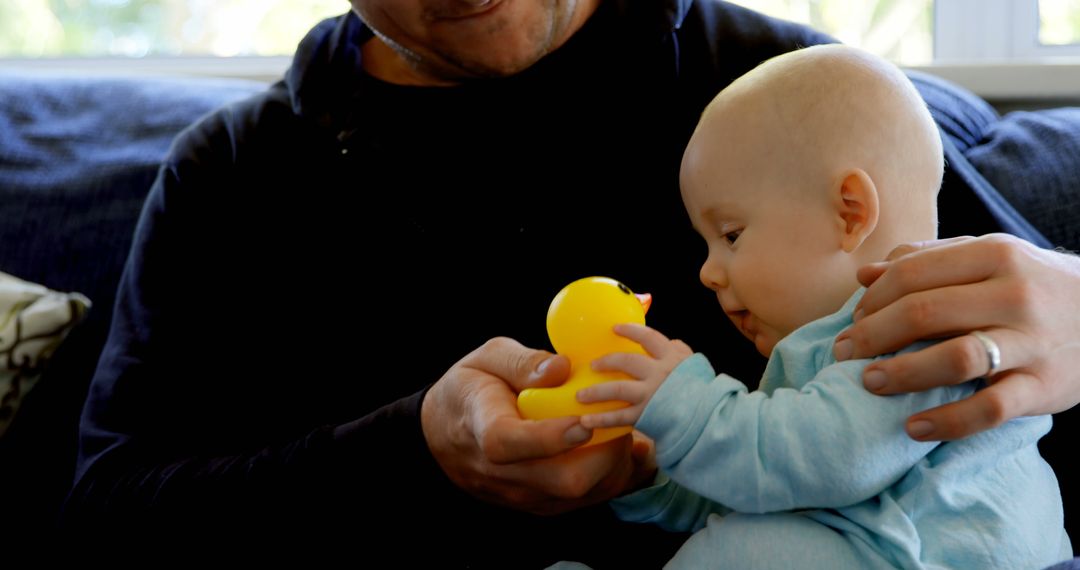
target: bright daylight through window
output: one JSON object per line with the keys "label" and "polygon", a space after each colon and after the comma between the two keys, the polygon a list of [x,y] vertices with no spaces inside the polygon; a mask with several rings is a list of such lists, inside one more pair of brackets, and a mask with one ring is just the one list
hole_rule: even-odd
{"label": "bright daylight through window", "polygon": [[733,0],[733,2],[777,17],[801,22],[828,33],[845,43],[861,47],[898,63],[908,65],[926,64],[932,60],[933,0]]}
{"label": "bright daylight through window", "polygon": [[[309,28],[322,18],[346,12],[350,5],[344,0],[1,0],[0,5],[0,57],[13,58],[59,57],[227,56],[289,55]],[[934,0],[733,0],[734,2],[779,17],[805,23],[831,34],[843,42],[875,52],[903,65],[927,65],[934,59],[934,30],[936,13]],[[1080,0],[994,0],[965,5],[990,13],[993,6],[1004,14],[1013,7],[1038,4],[1038,38],[1030,41],[1045,46],[1061,46],[1080,43]],[[937,0],[940,4],[964,2],[968,0]],[[1008,25],[1009,15],[997,17]],[[951,23],[938,21],[936,25],[950,27]]]}
{"label": "bright daylight through window", "polygon": [[1039,0],[1039,40],[1041,44],[1054,46],[1080,44],[1080,0]]}
{"label": "bright daylight through window", "polygon": [[0,57],[153,56],[222,56],[287,55],[293,52],[298,42],[311,27],[321,19],[346,12],[350,8],[347,0],[0,0]]}

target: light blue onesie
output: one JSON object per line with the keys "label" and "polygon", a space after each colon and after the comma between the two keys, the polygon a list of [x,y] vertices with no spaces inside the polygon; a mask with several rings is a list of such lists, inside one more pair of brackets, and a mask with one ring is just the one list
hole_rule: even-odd
{"label": "light blue onesie", "polygon": [[622,520],[658,524],[670,530],[695,531],[668,566],[686,568],[1041,568],[1072,556],[1055,474],[1039,454],[1035,443],[1051,428],[1050,416],[1022,418],[963,440],[945,443],[911,441],[904,431],[904,422],[911,414],[973,394],[974,383],[882,398],[864,390],[860,373],[872,360],[836,362],[832,354],[833,339],[850,324],[853,307],[862,294],[861,289],[837,313],[804,326],[776,344],[758,391],[749,392],[742,383],[721,373],[718,377],[700,353],[679,364],[648,404],[636,427],[655,440],[660,471],[655,485],[611,502]]}

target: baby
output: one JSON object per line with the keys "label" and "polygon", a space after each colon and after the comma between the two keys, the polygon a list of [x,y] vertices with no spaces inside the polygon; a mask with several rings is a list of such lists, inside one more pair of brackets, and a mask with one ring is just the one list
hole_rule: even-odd
{"label": "baby", "polygon": [[594,369],[621,371],[636,379],[593,386],[578,393],[579,401],[625,400],[632,405],[621,410],[581,417],[586,428],[632,425],[655,440],[660,473],[654,486],[613,501],[614,509],[623,520],[656,523],[669,530],[696,531],[671,562],[670,567],[790,568],[1041,568],[1071,556],[1057,481],[1035,446],[1052,424],[1048,416],[1017,419],[982,434],[947,443],[913,441],[904,432],[904,421],[912,413],[970,396],[981,384],[976,382],[886,398],[867,393],[860,378],[870,360],[837,362],[831,353],[835,337],[851,324],[862,294],[855,269],[884,257],[897,245],[936,237],[936,196],[943,174],[943,153],[938,131],[917,91],[897,68],[875,56],[844,46],[817,46],[773,58],[730,85],[707,106],[684,154],[681,172],[682,196],[693,224],[710,250],[700,272],[701,281],[715,293],[726,314],[769,360],[759,391],[751,392],[738,380],[715,372],[705,358],[647,326],[621,325],[616,332],[641,344],[650,355],[611,354],[594,362]]}

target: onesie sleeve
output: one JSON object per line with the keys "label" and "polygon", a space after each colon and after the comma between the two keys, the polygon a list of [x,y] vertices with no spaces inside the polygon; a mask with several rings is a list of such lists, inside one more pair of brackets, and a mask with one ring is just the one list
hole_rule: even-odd
{"label": "onesie sleeve", "polygon": [[[971,395],[976,390],[973,383],[885,397],[866,392],[861,381],[861,372],[870,360],[848,361],[828,365],[800,389],[778,388],[771,393],[749,392],[743,383],[723,374],[716,377],[707,359],[696,354],[674,370],[646,408],[636,427],[656,441],[658,466],[679,486],[738,512],[759,513],[808,508],[836,508],[860,502],[884,491],[939,444],[913,441],[902,428],[909,415]],[[654,488],[641,491],[655,496],[680,497],[679,490],[659,491]],[[702,505],[685,506],[684,501],[668,501],[671,508],[702,510]],[[675,521],[692,515],[687,512],[670,515]],[[653,513],[655,520],[668,515]]]}

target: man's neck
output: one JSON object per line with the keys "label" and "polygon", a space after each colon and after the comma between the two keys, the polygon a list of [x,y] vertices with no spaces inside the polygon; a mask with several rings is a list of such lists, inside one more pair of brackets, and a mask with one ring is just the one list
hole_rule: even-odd
{"label": "man's neck", "polygon": [[458,84],[459,82],[441,78],[433,74],[424,72],[420,69],[396,49],[387,44],[380,36],[376,35],[361,46],[362,68],[371,76],[387,82],[400,85],[423,86],[450,86]]}
{"label": "man's neck", "polygon": [[[471,77],[466,71],[460,69],[460,74],[456,74],[449,68],[442,71],[424,64],[418,57],[402,47],[393,45],[393,40],[384,37],[376,32],[372,38],[361,46],[361,64],[365,72],[376,78],[392,84],[418,86],[454,86]],[[585,24],[598,10],[603,0],[578,0],[575,4],[575,9],[561,38],[540,59],[565,45]],[[528,66],[535,65],[539,59]]]}

